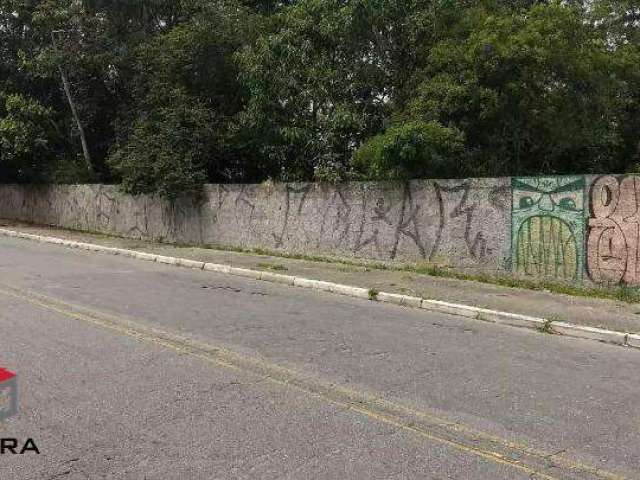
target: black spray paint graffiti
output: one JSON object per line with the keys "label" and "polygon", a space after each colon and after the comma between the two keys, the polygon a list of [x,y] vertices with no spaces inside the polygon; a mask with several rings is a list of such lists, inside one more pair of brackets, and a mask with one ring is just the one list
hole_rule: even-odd
{"label": "black spray paint graffiti", "polygon": [[[418,214],[420,210],[420,206],[415,203],[408,183],[404,190],[402,204],[399,214],[399,218],[396,222],[390,218],[393,210],[392,205],[388,205],[384,197],[378,198],[370,220],[377,223],[381,222],[384,226],[394,228],[393,243],[387,256],[391,259],[396,259],[400,243],[403,238],[409,238],[416,246],[421,257],[426,258],[426,250],[422,239],[417,221]],[[382,253],[379,237],[380,231],[379,227],[374,227],[371,235],[362,240],[366,219],[366,215],[367,209],[366,198],[363,198],[363,212],[359,232],[354,245],[353,252],[357,253],[367,246],[372,245],[375,247],[378,254]]]}
{"label": "black spray paint graffiti", "polygon": [[218,223],[220,219],[220,214],[230,193],[227,187],[223,185],[218,185],[216,189],[216,202],[214,208],[213,206],[214,211],[214,215],[213,222]]}
{"label": "black spray paint graffiti", "polygon": [[99,186],[94,198],[94,200],[96,207],[96,215],[98,223],[108,227],[111,222],[112,214],[116,201],[115,197],[109,195],[103,186]]}
{"label": "black spray paint graffiti", "polygon": [[289,225],[292,199],[292,195],[298,195],[302,194],[296,212],[296,217],[300,216],[308,194],[311,188],[311,185],[307,185],[303,187],[299,188],[289,185],[286,186],[284,221],[280,233],[271,233],[275,241],[275,247],[279,248],[283,246],[283,241]]}
{"label": "black spray paint graffiti", "polygon": [[247,233],[255,233],[253,230],[254,220],[256,209],[256,205],[252,202],[250,197],[246,191],[246,186],[242,186],[240,191],[235,200],[233,212],[235,213],[236,225],[247,225]]}
{"label": "black spray paint graffiti", "polygon": [[[367,205],[367,200],[365,192],[363,192],[363,214],[361,218],[360,226],[353,250],[354,253],[358,253],[364,248],[370,245],[374,246],[378,255],[382,255],[382,249],[379,242],[379,228],[374,228],[372,234],[364,240],[362,240],[365,228]],[[382,221],[390,226],[393,224],[388,218],[388,214],[390,213],[392,208],[390,205],[386,207],[384,197],[380,197],[376,202],[376,206],[374,208],[374,214],[371,218],[371,220],[377,222]]]}
{"label": "black spray paint graffiti", "polygon": [[412,240],[418,248],[419,253],[422,258],[426,258],[426,251],[420,233],[420,229],[417,222],[417,217],[420,209],[420,205],[415,204],[410,187],[407,183],[405,187],[404,195],[400,217],[396,227],[394,244],[390,254],[390,259],[395,259],[397,255],[398,246],[402,237],[406,237]]}
{"label": "black spray paint graffiti", "polygon": [[[480,205],[490,204],[492,212],[505,210],[504,199],[508,197],[508,185],[481,189],[485,199],[476,198],[479,190],[469,180],[460,183],[426,182],[407,182],[401,192],[373,197],[365,185],[355,190],[337,186],[327,191],[327,197],[318,203],[322,208],[322,218],[320,222],[308,224],[310,230],[304,231],[306,217],[313,218],[314,212],[307,207],[315,187],[308,184],[287,184],[269,200],[270,193],[265,197],[261,186],[243,186],[235,192],[223,186],[210,190],[209,201],[202,205],[182,199],[174,204],[163,204],[159,213],[163,229],[154,229],[156,237],[168,240],[184,237],[196,242],[201,241],[212,223],[216,225],[225,218],[223,210],[232,210],[245,243],[259,244],[261,239],[276,248],[290,248],[310,240],[316,249],[328,248],[334,251],[350,251],[355,254],[393,260],[401,256],[413,256],[435,262],[439,254],[450,255],[449,242],[450,238],[461,238],[464,251],[452,252],[479,261],[495,253],[478,218]],[[151,198],[123,203],[114,192],[99,188],[90,193],[96,208],[97,222],[104,228],[110,228],[111,221],[120,208],[127,208],[134,220],[126,235],[143,238],[151,236],[152,208],[155,200]],[[265,208],[255,202],[261,200],[266,201]],[[280,203],[266,207],[274,200]],[[278,217],[272,217],[270,212],[276,213]],[[198,226],[193,222],[199,217]],[[228,203],[232,195],[234,203]]]}
{"label": "black spray paint graffiti", "polygon": [[[316,240],[316,248],[320,248],[327,229],[327,223],[330,222],[330,230],[334,239],[337,233],[337,239],[332,241],[332,244],[336,249],[343,245],[347,239],[351,229],[351,220],[352,207],[348,202],[340,186],[336,186],[336,191],[332,194],[331,198],[324,210],[320,227],[320,232]],[[335,210],[333,218],[330,217]],[[335,202],[339,199],[339,203]]]}
{"label": "black spray paint graffiti", "polygon": [[[449,187],[434,182],[434,186],[438,203],[440,221],[438,231],[430,259],[433,260],[440,248],[443,234],[447,226],[447,221],[450,219],[464,218],[464,239],[469,252],[472,258],[479,259],[485,258],[494,252],[490,247],[483,231],[473,231],[473,223],[476,219],[476,212],[478,208],[478,203],[469,203],[469,198],[471,190],[471,182],[465,182],[461,184]],[[508,195],[509,190],[508,186],[499,186],[491,189],[489,193],[489,201],[496,210],[504,210],[506,201],[503,199]],[[443,193],[462,193],[461,199],[447,216]]]}
{"label": "black spray paint graffiti", "polygon": [[[363,239],[367,208],[366,198],[363,199],[363,216],[353,250],[357,254],[365,247],[373,245],[378,255],[393,259],[398,256],[402,239],[407,238],[415,245],[421,258],[434,261],[439,253],[445,232],[455,225],[460,225],[464,230],[464,241],[471,258],[481,260],[494,253],[484,232],[473,225],[478,222],[478,214],[479,202],[469,201],[473,190],[471,182],[448,186],[433,182],[433,189],[437,205],[435,223],[429,222],[429,215],[420,215],[424,207],[417,203],[409,185],[405,186],[401,206],[395,207],[384,197],[378,198],[369,219],[374,223],[372,233]],[[488,193],[488,201],[494,210],[500,212],[505,210],[509,193],[509,186],[492,187]],[[387,228],[393,229],[393,242],[386,255],[382,253],[380,233]],[[452,211],[446,207],[452,203],[445,200],[445,194],[459,194],[461,199],[455,201]],[[433,243],[428,241],[425,236],[429,231],[433,232]],[[460,220],[462,224],[451,221]],[[431,243],[430,249],[427,243]]]}
{"label": "black spray paint graffiti", "polygon": [[133,216],[135,220],[135,225],[128,230],[128,236],[131,236],[141,238],[145,238],[149,237],[149,221],[148,202],[145,200],[143,200],[141,209],[137,204],[133,210]]}

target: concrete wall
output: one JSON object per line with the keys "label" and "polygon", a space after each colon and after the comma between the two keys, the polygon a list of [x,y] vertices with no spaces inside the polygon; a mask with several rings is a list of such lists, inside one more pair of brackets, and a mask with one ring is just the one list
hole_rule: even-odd
{"label": "concrete wall", "polygon": [[640,284],[638,240],[640,224],[639,204],[640,176],[562,176],[554,177],[412,181],[407,185],[383,183],[350,183],[337,186],[310,184],[208,185],[203,200],[182,199],[172,204],[150,196],[133,197],[119,193],[116,187],[96,185],[34,187],[8,185],[0,186],[0,217],[139,238],[170,242],[256,248],[285,252],[405,262],[429,262],[469,272],[513,275],[599,285]]}

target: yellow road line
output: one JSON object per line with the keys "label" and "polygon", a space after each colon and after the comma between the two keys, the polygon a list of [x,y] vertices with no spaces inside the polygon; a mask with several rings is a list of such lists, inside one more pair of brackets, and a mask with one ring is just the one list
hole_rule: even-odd
{"label": "yellow road line", "polygon": [[227,369],[256,376],[280,386],[292,387],[303,393],[321,398],[333,404],[375,420],[469,454],[525,472],[533,478],[552,480],[558,478],[544,472],[550,469],[572,475],[564,478],[615,480],[625,480],[625,477],[555,455],[544,452],[482,432],[427,412],[385,400],[379,396],[323,381],[261,359],[240,354],[222,346],[199,342],[188,337],[154,328],[141,323],[93,310],[34,292],[25,291],[0,283],[0,294],[15,298],[49,311],[144,341],[156,344],[179,353],[189,355]]}

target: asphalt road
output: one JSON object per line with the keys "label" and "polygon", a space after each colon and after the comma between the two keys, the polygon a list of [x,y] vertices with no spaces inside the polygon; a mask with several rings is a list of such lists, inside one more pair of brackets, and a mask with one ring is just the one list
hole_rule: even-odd
{"label": "asphalt road", "polygon": [[619,347],[544,334],[294,288],[13,239],[0,238],[0,366],[18,372],[21,391],[21,412],[0,425],[0,438],[33,438],[42,454],[0,455],[0,479],[481,479],[640,479],[640,352]]}

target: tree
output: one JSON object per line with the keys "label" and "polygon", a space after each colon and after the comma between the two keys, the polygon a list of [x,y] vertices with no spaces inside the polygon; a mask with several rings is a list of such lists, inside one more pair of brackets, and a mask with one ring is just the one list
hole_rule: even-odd
{"label": "tree", "polygon": [[[443,39],[425,52],[421,66],[412,80],[415,98],[401,116],[406,118],[433,121],[459,129],[464,134],[472,168],[470,173],[477,175],[504,175],[606,171],[619,171],[625,168],[626,139],[621,130],[630,84],[629,70],[637,67],[637,53],[610,48],[606,35],[585,21],[581,9],[552,2],[533,6],[527,10],[499,14],[481,9],[470,9],[464,22],[469,30],[460,37]],[[452,165],[452,174],[457,173],[457,167]]]}
{"label": "tree", "polygon": [[46,179],[56,154],[55,147],[51,140],[56,136],[52,121],[53,112],[41,104],[35,99],[16,94],[11,94],[5,97],[0,94],[0,161],[0,177],[6,180],[19,182],[30,181],[41,181]]}
{"label": "tree", "polygon": [[366,179],[386,180],[407,180],[413,178],[441,178],[452,174],[452,165],[464,163],[460,161],[464,156],[464,136],[454,128],[447,128],[436,122],[424,122],[416,121],[390,128],[385,132],[367,141],[356,153],[354,157],[353,166],[356,172]]}
{"label": "tree", "polygon": [[0,181],[24,182],[45,181],[52,177],[63,160],[65,150],[69,147],[64,134],[66,118],[58,112],[63,101],[55,79],[42,66],[39,58],[49,41],[38,25],[36,3],[17,0],[0,0]]}
{"label": "tree", "polygon": [[233,4],[218,2],[208,6],[190,20],[137,46],[131,68],[130,101],[121,107],[117,140],[110,155],[109,164],[122,180],[125,190],[134,193],[159,192],[166,196],[174,197],[181,193],[197,192],[207,180],[222,181],[241,179],[243,170],[242,155],[237,152],[229,132],[232,121],[243,108],[246,101],[246,92],[239,83],[234,54],[251,35],[243,29],[251,27],[249,13]]}
{"label": "tree", "polygon": [[302,0],[278,12],[273,34],[261,36],[255,45],[241,54],[243,80],[251,91],[249,103],[240,120],[240,128],[253,134],[260,157],[249,177],[254,180],[266,176],[287,180],[311,179],[319,172],[345,171],[355,149],[367,139],[380,131],[394,102],[399,102],[404,93],[403,85],[412,67],[413,51],[410,47],[413,37],[410,20],[420,2],[360,0],[349,2],[337,0]]}
{"label": "tree", "polygon": [[[406,178],[428,176],[471,176],[640,171],[640,38],[638,24],[640,6],[633,0],[189,0],[0,0],[0,181],[117,181],[130,193],[160,193],[169,197],[199,190],[204,182],[257,182],[265,179],[338,181],[350,178]],[[81,147],[84,142],[94,175],[89,178]]]}

